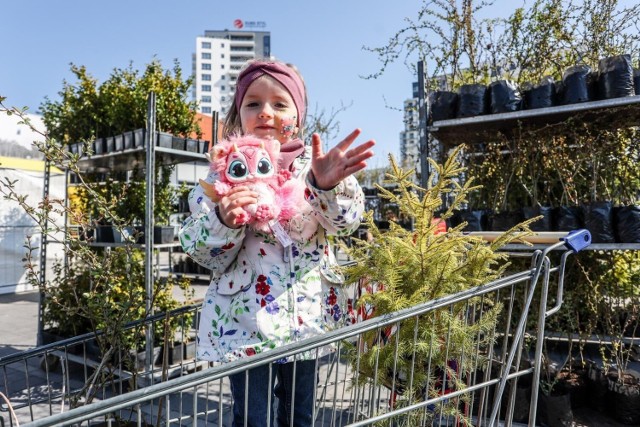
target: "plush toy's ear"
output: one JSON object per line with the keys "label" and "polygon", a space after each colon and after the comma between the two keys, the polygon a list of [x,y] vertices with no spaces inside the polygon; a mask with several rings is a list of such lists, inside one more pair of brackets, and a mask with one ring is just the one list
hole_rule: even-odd
{"label": "plush toy's ear", "polygon": [[276,159],[278,156],[280,152],[280,146],[281,146],[280,142],[276,139],[267,139],[262,141],[262,148],[266,150],[269,154],[272,159]]}
{"label": "plush toy's ear", "polygon": [[224,147],[219,146],[215,146],[212,150],[213,154],[213,160],[216,160],[226,156],[226,151]]}
{"label": "plush toy's ear", "polygon": [[200,178],[199,183],[203,190],[203,193],[208,197],[214,202],[219,202],[219,196],[215,190],[215,186],[214,185],[209,183],[202,179],[201,180]]}

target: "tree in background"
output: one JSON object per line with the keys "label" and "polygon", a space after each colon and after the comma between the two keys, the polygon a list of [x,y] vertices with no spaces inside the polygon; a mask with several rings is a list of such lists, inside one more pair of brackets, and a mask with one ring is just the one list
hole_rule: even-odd
{"label": "tree in background", "polygon": [[438,77],[445,79],[447,88],[453,90],[466,83],[484,83],[501,78],[515,78],[520,84],[529,80],[533,81],[550,74],[559,79],[566,68],[580,62],[595,68],[601,57],[625,53],[637,55],[640,39],[636,26],[640,16],[640,4],[621,8],[618,0],[534,0],[529,7],[518,7],[509,18],[479,18],[494,1],[452,0],[424,0],[415,19],[407,18],[405,27],[397,31],[382,47],[363,47],[377,56],[381,64],[379,69],[367,78],[375,78],[383,74],[390,64],[401,61],[412,70],[416,69],[417,60],[423,60],[428,68],[428,74],[433,82],[439,81]]}
{"label": "tree in background", "polygon": [[156,95],[157,130],[185,137],[193,132],[201,136],[200,124],[196,119],[196,102],[188,100],[193,78],[183,79],[181,68],[176,61],[172,70],[164,70],[159,60],[152,60],[141,75],[131,64],[125,69],[115,68],[107,80],[100,84],[90,74],[84,66],[71,65],[71,71],[78,81],[74,83],[63,81],[63,89],[59,92],[60,100],[53,101],[48,98],[42,103],[40,109],[51,140],[63,144],[67,144],[120,134],[124,132],[146,127],[147,98],[150,91],[154,91]]}

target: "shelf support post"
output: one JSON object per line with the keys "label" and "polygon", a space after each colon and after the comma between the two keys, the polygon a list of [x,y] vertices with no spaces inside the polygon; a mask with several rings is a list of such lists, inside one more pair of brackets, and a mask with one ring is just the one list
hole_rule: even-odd
{"label": "shelf support post", "polygon": [[[147,316],[152,316],[153,287],[153,249],[154,237],[153,233],[154,227],[154,212],[155,166],[156,109],[156,96],[155,92],[151,91],[148,96],[148,100],[147,119],[145,136],[146,156],[146,193],[145,216],[145,294],[145,312]],[[153,356],[153,326],[147,326],[145,333],[146,342],[145,349],[145,367],[147,372],[152,372]],[[154,377],[151,374],[151,382]]]}

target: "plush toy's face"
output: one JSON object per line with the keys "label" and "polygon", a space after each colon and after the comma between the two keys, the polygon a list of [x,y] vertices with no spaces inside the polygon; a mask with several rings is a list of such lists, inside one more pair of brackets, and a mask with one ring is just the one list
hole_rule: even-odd
{"label": "plush toy's face", "polygon": [[225,176],[229,183],[235,184],[248,181],[268,179],[274,176],[275,172],[275,168],[269,154],[264,148],[251,146],[240,146],[238,149],[230,152],[227,158],[227,166],[224,172]]}
{"label": "plush toy's face", "polygon": [[297,214],[304,201],[305,184],[300,179],[292,179],[291,171],[279,170],[278,163],[280,152],[280,142],[275,139],[261,139],[251,135],[245,135],[224,140],[215,146],[207,156],[211,162],[211,170],[218,173],[218,179],[212,184],[204,180],[199,181],[205,195],[215,202],[219,202],[223,197],[231,192],[234,187],[245,186],[255,192],[257,201],[243,206],[243,212],[236,216],[233,224],[247,224],[257,231],[271,233],[271,220],[285,221]]}
{"label": "plush toy's face", "polygon": [[213,168],[219,175],[219,180],[232,186],[251,182],[277,179],[278,169],[277,163],[280,151],[280,143],[273,139],[261,139],[254,136],[241,136],[222,141],[212,149],[210,158]]}

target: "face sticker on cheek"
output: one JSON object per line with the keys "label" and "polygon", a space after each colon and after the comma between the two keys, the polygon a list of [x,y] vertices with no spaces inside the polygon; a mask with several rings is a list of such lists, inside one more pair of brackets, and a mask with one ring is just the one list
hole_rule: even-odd
{"label": "face sticker on cheek", "polygon": [[290,138],[295,134],[297,121],[297,116],[275,116],[275,123],[276,129],[280,129],[280,133],[286,137]]}

